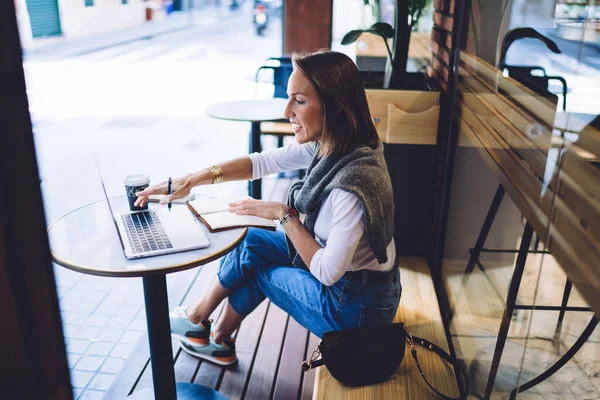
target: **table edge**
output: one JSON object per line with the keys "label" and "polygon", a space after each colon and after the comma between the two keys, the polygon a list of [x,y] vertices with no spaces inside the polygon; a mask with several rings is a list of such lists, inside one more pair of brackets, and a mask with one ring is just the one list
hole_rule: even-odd
{"label": "table edge", "polygon": [[240,234],[230,245],[204,257],[170,267],[160,268],[148,270],[139,270],[123,271],[105,270],[89,269],[84,266],[72,263],[67,260],[61,259],[51,252],[53,262],[61,266],[74,271],[91,275],[110,277],[140,277],[162,275],[182,271],[203,265],[215,260],[225,255],[239,245],[246,236],[249,228],[245,226]]}

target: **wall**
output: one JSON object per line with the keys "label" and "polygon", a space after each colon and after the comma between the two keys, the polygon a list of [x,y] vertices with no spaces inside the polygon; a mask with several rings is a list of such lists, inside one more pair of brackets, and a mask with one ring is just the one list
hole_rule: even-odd
{"label": "wall", "polygon": [[31,47],[33,43],[31,26],[25,0],[16,0],[14,1],[16,12],[16,16],[20,39],[22,49],[27,49]]}
{"label": "wall", "polygon": [[332,35],[332,0],[287,0],[284,4],[284,17],[283,28],[284,26],[283,51],[284,55],[291,55],[294,51],[301,52],[307,52],[316,50],[320,48],[330,48]]}
{"label": "wall", "polygon": [[61,24],[64,36],[72,38],[75,37],[82,37],[100,33],[113,31],[137,26],[145,23],[145,12],[146,4],[139,0],[130,0],[130,4],[123,5],[120,0],[95,0],[95,5],[91,7],[85,7],[84,0],[59,0],[59,4],[61,19]]}

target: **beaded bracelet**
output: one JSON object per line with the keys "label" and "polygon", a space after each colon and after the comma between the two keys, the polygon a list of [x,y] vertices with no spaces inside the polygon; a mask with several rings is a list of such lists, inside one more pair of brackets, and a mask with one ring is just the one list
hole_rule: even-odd
{"label": "beaded bracelet", "polygon": [[280,224],[282,225],[287,222],[297,217],[298,215],[297,211],[295,209],[291,208],[290,208],[285,216],[280,220]]}

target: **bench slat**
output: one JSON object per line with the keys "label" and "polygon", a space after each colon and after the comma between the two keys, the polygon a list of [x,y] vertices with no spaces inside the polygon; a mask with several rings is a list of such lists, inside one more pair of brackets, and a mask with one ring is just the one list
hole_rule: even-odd
{"label": "bench slat", "polygon": [[250,399],[269,399],[274,382],[281,350],[285,333],[286,322],[288,317],[286,313],[274,304],[270,303],[265,323],[256,355],[250,379],[246,393],[245,398]]}
{"label": "bench slat", "polygon": [[[404,321],[407,330],[414,335],[423,337],[437,344],[447,351],[448,347],[433,283],[426,260],[421,258],[402,258],[400,262],[401,268],[401,279],[403,290],[400,304],[395,321]],[[403,399],[433,399],[437,396],[428,388],[422,379],[407,346],[404,360],[393,378],[386,382],[365,387],[353,388],[344,386],[334,379],[325,367],[318,368],[316,374],[315,389],[313,399],[343,399],[347,400],[382,399],[398,400]],[[458,396],[458,389],[452,367],[448,365],[435,354],[424,349],[417,348],[421,364],[429,381],[439,390],[448,395]]]}
{"label": "bench slat", "polygon": [[291,123],[287,122],[261,122],[261,134],[270,135],[290,135],[290,136],[294,135],[294,131],[293,131]]}
{"label": "bench slat", "polygon": [[268,302],[264,301],[261,305],[254,310],[249,316],[245,318],[240,327],[236,339],[236,350],[238,361],[230,366],[226,369],[218,391],[227,398],[234,399],[241,399],[251,371],[258,343],[258,339],[261,335],[262,329],[266,314]]}
{"label": "bench slat", "polygon": [[294,399],[298,397],[302,375],[302,371],[300,367],[301,362],[305,359],[304,357],[306,350],[306,344],[308,336],[308,331],[292,318],[288,316],[288,321],[283,348],[280,359],[280,364],[274,392],[273,399],[278,400],[283,400]]}

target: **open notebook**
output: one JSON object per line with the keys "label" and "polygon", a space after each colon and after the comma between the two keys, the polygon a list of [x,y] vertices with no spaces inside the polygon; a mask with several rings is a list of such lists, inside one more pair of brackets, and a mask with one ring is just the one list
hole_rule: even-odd
{"label": "open notebook", "polygon": [[256,227],[275,230],[277,225],[275,221],[260,217],[244,215],[239,215],[229,212],[229,201],[227,200],[210,198],[202,196],[198,196],[195,200],[189,201],[187,204],[190,209],[206,226],[211,232],[216,232],[224,230],[245,227]]}

